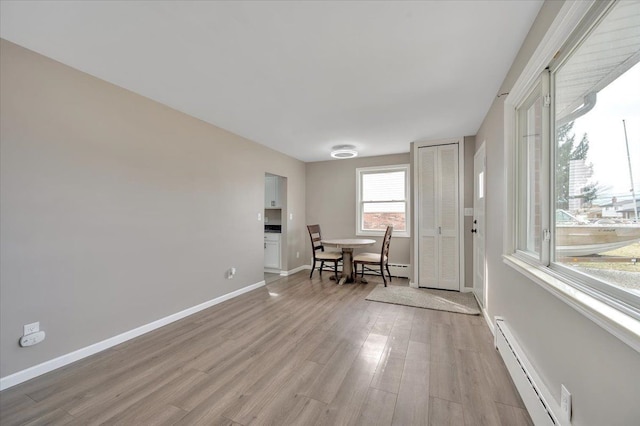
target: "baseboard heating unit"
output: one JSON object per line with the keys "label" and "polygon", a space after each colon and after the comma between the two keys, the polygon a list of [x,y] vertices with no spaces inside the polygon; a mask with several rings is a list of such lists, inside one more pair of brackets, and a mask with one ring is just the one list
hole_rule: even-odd
{"label": "baseboard heating unit", "polygon": [[496,317],[495,336],[495,345],[502,357],[512,379],[534,424],[538,426],[563,426],[569,423],[561,423],[555,413],[559,413],[559,408],[542,382],[525,354],[520,347],[503,318]]}
{"label": "baseboard heating unit", "polygon": [[[392,277],[405,278],[409,278],[409,265],[403,264],[396,264],[388,263],[389,271]],[[379,271],[380,269],[378,265],[367,265],[365,271],[365,275],[379,275]],[[341,270],[341,266],[339,266],[338,270]],[[360,266],[357,271],[361,271]],[[387,276],[386,270],[384,275]]]}
{"label": "baseboard heating unit", "polygon": [[395,277],[404,278],[408,278],[409,276],[409,265],[403,264],[395,264],[389,263],[389,270],[392,276]]}

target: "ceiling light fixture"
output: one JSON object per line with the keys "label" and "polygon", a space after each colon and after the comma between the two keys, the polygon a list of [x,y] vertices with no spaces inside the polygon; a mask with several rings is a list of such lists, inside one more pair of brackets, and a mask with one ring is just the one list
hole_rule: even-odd
{"label": "ceiling light fixture", "polygon": [[331,153],[331,157],[338,159],[343,159],[357,157],[358,153],[356,150],[354,145],[338,145],[333,147]]}

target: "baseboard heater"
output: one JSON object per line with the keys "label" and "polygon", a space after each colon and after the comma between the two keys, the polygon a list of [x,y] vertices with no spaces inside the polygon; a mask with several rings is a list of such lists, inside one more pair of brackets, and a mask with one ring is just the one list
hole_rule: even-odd
{"label": "baseboard heater", "polygon": [[[389,263],[389,272],[392,277],[405,278],[409,278],[409,265],[403,264],[393,264]],[[379,275],[379,265],[367,265],[365,271],[365,275]],[[360,266],[357,270],[360,271]],[[385,275],[386,277],[386,270]]]}
{"label": "baseboard heater", "polygon": [[554,413],[558,412],[559,408],[542,382],[525,354],[520,347],[503,318],[496,317],[495,338],[495,345],[501,355],[515,385],[535,426],[561,426],[562,424]]}
{"label": "baseboard heater", "polygon": [[[409,265],[403,264],[395,264],[389,263],[389,271],[392,277],[405,278],[409,278]],[[379,271],[379,267],[376,265],[368,265],[367,267],[375,271]],[[333,269],[333,265],[329,263],[325,263],[325,268]],[[376,272],[369,272],[365,269],[365,275],[372,275]],[[342,265],[338,265],[338,271],[342,271]],[[319,267],[320,263],[319,260],[316,264],[316,267]],[[311,261],[311,265],[314,263]],[[360,268],[357,269],[360,271]]]}
{"label": "baseboard heater", "polygon": [[409,276],[409,265],[403,264],[393,264],[389,263],[389,268],[390,272],[393,277],[406,278],[410,277]]}

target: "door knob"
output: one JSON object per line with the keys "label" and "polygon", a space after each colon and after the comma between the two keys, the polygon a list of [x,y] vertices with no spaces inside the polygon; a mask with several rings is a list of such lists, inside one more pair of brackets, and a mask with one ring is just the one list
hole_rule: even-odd
{"label": "door knob", "polygon": [[471,229],[472,234],[473,233],[477,233],[477,229]]}

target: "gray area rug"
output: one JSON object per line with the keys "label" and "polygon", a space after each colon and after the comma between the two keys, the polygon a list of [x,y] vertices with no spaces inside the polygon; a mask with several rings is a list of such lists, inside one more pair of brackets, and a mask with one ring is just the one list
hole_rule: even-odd
{"label": "gray area rug", "polygon": [[402,286],[389,286],[377,285],[369,294],[366,298],[367,300],[408,306],[474,315],[479,315],[480,311],[474,296],[471,292],[465,293],[452,291],[406,287]]}

